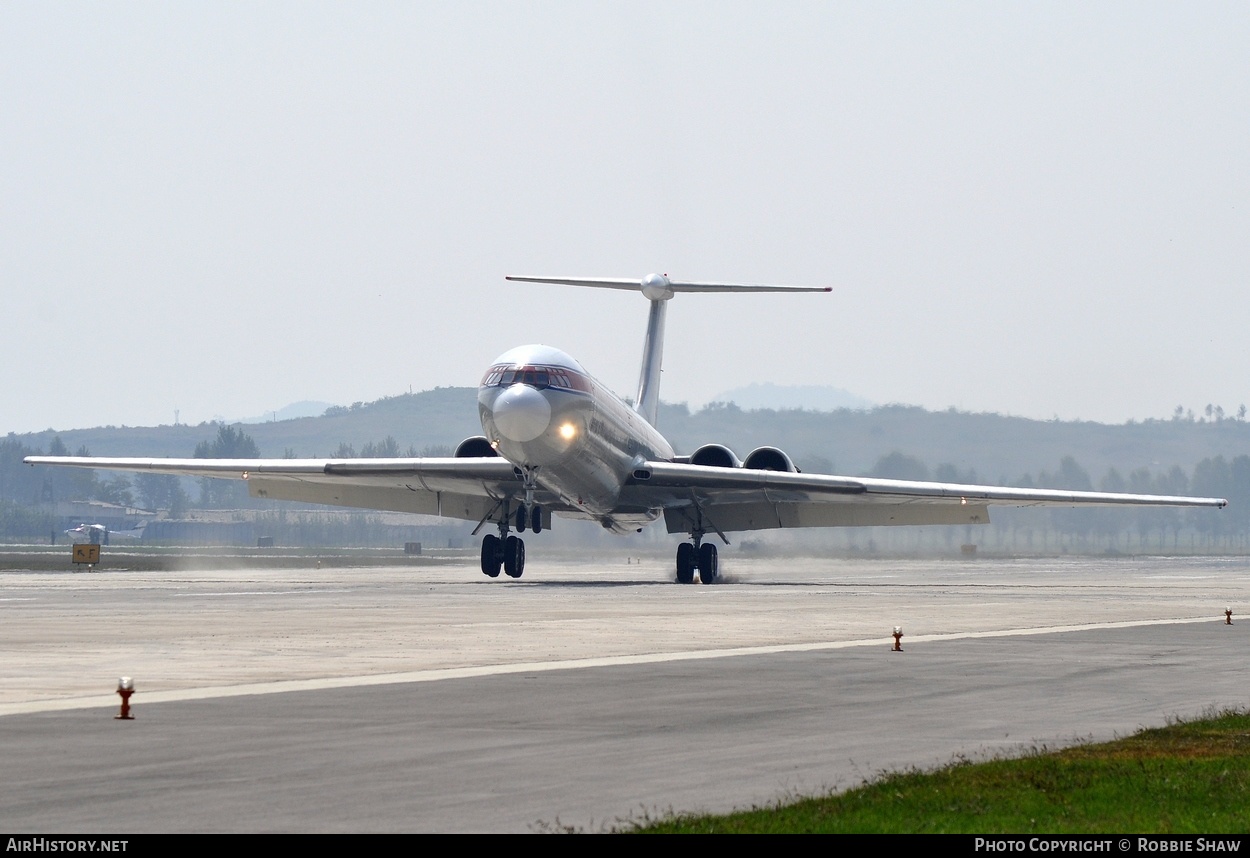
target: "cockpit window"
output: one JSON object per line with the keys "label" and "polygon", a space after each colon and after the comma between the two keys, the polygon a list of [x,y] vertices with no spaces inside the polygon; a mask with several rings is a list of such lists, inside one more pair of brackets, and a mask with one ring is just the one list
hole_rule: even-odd
{"label": "cockpit window", "polygon": [[499,365],[489,369],[482,378],[481,387],[508,387],[518,383],[526,384],[542,390],[551,387],[566,390],[589,390],[589,383],[579,375],[560,367],[520,366]]}
{"label": "cockpit window", "polygon": [[502,377],[506,368],[497,366],[488,370],[481,382],[481,386],[486,387],[500,386]]}

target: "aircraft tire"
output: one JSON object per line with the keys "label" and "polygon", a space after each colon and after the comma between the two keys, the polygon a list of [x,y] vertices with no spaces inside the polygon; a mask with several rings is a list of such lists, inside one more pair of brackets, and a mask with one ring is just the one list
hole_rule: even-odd
{"label": "aircraft tire", "polygon": [[519,578],[523,575],[525,560],[525,548],[523,540],[515,536],[509,536],[505,543],[503,560],[504,570],[510,578]]}
{"label": "aircraft tire", "polygon": [[515,529],[519,532],[525,532],[528,516],[527,511],[524,506],[519,506],[516,511],[515,516]]}
{"label": "aircraft tire", "polygon": [[531,511],[531,531],[536,534],[541,533],[543,528],[542,523],[542,511],[541,506],[535,504]]}
{"label": "aircraft tire", "polygon": [[500,538],[493,534],[487,534],[482,540],[481,563],[482,572],[489,577],[496,578],[500,573],[501,565],[503,561],[503,548]]}
{"label": "aircraft tire", "polygon": [[711,584],[716,582],[719,577],[718,564],[718,551],[716,545],[709,542],[700,546],[698,553],[698,564],[700,579],[703,584]]}
{"label": "aircraft tire", "polygon": [[676,561],[676,570],[677,582],[683,584],[693,584],[694,573],[696,564],[695,549],[692,543],[684,542],[678,545]]}

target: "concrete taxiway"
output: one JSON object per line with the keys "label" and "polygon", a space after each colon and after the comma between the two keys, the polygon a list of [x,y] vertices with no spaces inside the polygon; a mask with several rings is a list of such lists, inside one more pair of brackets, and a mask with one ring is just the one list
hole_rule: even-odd
{"label": "concrete taxiway", "polygon": [[[252,831],[528,831],[570,826],[587,830],[672,810],[722,810],[857,784],[883,770],[1116,735],[1214,707],[1250,706],[1246,667],[1250,628],[1250,563],[1244,559],[880,560],[726,558],[726,582],[713,587],[672,585],[663,559],[596,567],[534,557],[523,581],[487,580],[468,562],[413,567],[0,573],[0,738],[6,755],[0,814],[7,828],[41,832]],[[135,677],[134,722],[115,722],[117,676]],[[902,625],[904,653],[889,652],[894,625]],[[1226,604],[1235,610],[1233,626],[1222,623]]]}

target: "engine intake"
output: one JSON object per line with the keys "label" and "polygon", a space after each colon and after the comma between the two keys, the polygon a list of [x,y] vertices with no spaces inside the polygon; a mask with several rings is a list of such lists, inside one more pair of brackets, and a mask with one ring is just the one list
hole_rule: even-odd
{"label": "engine intake", "polygon": [[796,473],[800,471],[787,454],[776,447],[759,447],[750,453],[743,464],[744,468]]}
{"label": "engine intake", "polygon": [[485,436],[472,436],[461,442],[457,447],[454,453],[455,458],[473,458],[498,457],[498,453],[491,445],[490,441]]}
{"label": "engine intake", "polygon": [[734,452],[727,447],[717,444],[708,444],[697,449],[690,457],[690,464],[713,467],[730,468],[741,468],[743,465]]}

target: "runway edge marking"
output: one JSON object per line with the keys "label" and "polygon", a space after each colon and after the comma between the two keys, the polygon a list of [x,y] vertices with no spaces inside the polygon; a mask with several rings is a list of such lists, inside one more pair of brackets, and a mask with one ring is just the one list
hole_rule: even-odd
{"label": "runway edge marking", "polygon": [[[407,672],[297,680],[288,680],[143,693],[138,705],[308,691],[425,682],[527,673],[714,659],[758,655],[810,652],[888,645],[887,636],[869,639],[773,645],[561,660],[422,670]],[[909,635],[906,639],[909,644],[987,638],[1069,633],[1082,631],[1215,622],[1212,617],[1200,617],[1097,623],[924,635]],[[0,704],[0,716],[118,707],[116,694],[87,697]]]}

